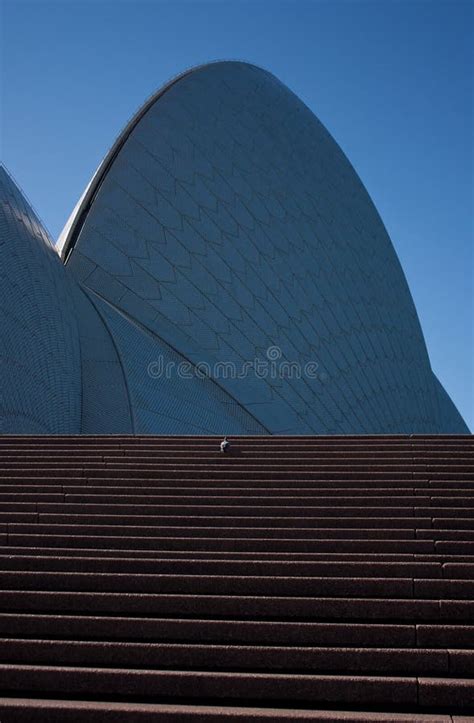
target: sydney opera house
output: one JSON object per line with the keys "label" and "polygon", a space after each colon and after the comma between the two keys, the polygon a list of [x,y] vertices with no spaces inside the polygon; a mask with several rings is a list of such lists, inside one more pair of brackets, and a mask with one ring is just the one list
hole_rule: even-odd
{"label": "sydney opera house", "polygon": [[368,194],[343,152],[311,111],[268,71],[240,62],[218,62],[186,72],[156,93],[127,125],[99,167],[76,206],[56,246],[9,175],[1,169],[0,306],[0,433],[31,434],[322,434],[465,433],[469,431],[446,391],[433,373],[414,304],[394,248]]}

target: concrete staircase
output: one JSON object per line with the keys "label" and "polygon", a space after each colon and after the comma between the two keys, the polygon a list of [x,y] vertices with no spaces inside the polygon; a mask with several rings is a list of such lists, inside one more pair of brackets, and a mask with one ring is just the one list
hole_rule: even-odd
{"label": "concrete staircase", "polygon": [[474,444],[471,436],[259,437],[235,438],[230,455],[219,454],[217,439],[208,437],[4,437],[0,444],[0,720],[66,723],[76,721],[168,721],[175,723],[214,721],[466,721],[474,711]]}

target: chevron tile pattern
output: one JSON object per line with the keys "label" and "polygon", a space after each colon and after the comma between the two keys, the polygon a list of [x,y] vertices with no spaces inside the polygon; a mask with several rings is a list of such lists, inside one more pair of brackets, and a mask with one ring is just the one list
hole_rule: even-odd
{"label": "chevron tile pattern", "polygon": [[[339,147],[312,113],[288,89],[268,73],[245,63],[211,63],[185,75],[160,94],[129,129],[98,185],[83,222],[67,252],[67,268],[81,284],[143,327],[192,363],[232,363],[239,370],[251,359],[267,360],[266,349],[278,347],[281,362],[297,364],[301,370],[312,361],[319,371],[313,376],[285,377],[271,375],[257,380],[226,378],[218,383],[266,429],[274,433],[374,433],[440,431],[443,424],[431,368],[413,302],[393,247],[365,189]],[[155,393],[150,383],[148,406],[155,406]]]}
{"label": "chevron tile pattern", "polygon": [[74,281],[63,267],[47,233],[21,192],[4,169],[0,168],[0,434],[7,432],[56,434],[60,432],[74,433],[79,430],[81,417],[81,389],[79,336],[71,297]]}
{"label": "chevron tile pattern", "polygon": [[392,244],[365,189],[344,154],[312,112],[269,72],[241,62],[218,62],[186,72],[154,95],[128,124],[97,171],[72,214],[59,241],[63,265],[33,210],[5,171],[0,174],[0,333],[0,433],[145,434],[334,434],[467,433],[467,427],[431,368],[413,301]]}

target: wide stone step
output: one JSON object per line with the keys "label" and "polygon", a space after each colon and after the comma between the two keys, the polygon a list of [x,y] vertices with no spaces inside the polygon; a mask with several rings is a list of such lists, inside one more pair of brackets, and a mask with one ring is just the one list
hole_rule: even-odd
{"label": "wide stone step", "polygon": [[97,614],[156,616],[192,618],[258,619],[301,620],[306,622],[318,619],[338,622],[345,620],[413,623],[417,621],[441,620],[450,624],[471,624],[474,617],[474,600],[409,599],[357,597],[352,598],[279,596],[221,595],[165,594],[84,592],[9,590],[1,589],[0,610],[16,614],[20,611],[32,613],[82,613],[89,614],[92,609]]}
{"label": "wide stone step", "polygon": [[131,697],[152,700],[175,698],[192,695],[196,700],[217,701],[239,700],[243,702],[276,700],[280,702],[295,701],[313,704],[353,704],[373,705],[389,703],[396,706],[474,706],[474,681],[467,679],[412,677],[320,675],[206,672],[104,669],[0,664],[0,686],[13,692],[24,689],[44,693]]}
{"label": "wide stone step", "polygon": [[238,522],[234,526],[221,524],[223,518],[215,518],[216,525],[209,524],[191,525],[189,519],[179,518],[176,524],[169,522],[168,518],[152,516],[100,515],[35,514],[32,523],[13,522],[4,525],[4,533],[8,533],[10,541],[15,544],[14,540],[21,535],[66,535],[70,537],[77,536],[115,536],[119,534],[132,537],[159,537],[163,538],[188,537],[204,537],[267,540],[277,539],[330,541],[335,540],[412,540],[418,538],[424,541],[443,540],[474,540],[474,530],[431,529],[428,519],[425,527],[409,525],[386,527],[382,524],[377,527],[366,527],[362,524],[351,527],[352,520],[348,520],[346,525],[331,527],[323,524],[319,527],[298,525],[289,527],[282,524],[277,527],[271,519],[272,526],[268,526],[268,518],[251,519],[247,518],[233,518]]}
{"label": "wide stone step", "polygon": [[[399,489],[401,494],[406,490],[420,489],[425,494],[437,494],[437,489],[430,489],[436,484],[426,479],[419,479],[415,482],[411,478],[400,480],[389,479],[385,480],[361,478],[350,480],[331,479],[327,480],[272,480],[271,482],[259,479],[251,480],[246,479],[245,475],[238,479],[199,480],[183,480],[161,476],[136,477],[106,476],[90,477],[86,474],[82,476],[57,474],[49,476],[45,474],[37,476],[17,473],[0,477],[0,484],[18,486],[25,485],[66,486],[70,485],[94,487],[98,486],[117,487],[125,486],[137,488],[143,487],[169,488],[177,495],[181,489],[191,489],[197,492],[202,489],[238,490],[242,495],[245,490],[254,490],[262,494],[267,490],[289,489],[308,490],[354,489],[365,491],[384,489]],[[462,481],[454,483],[450,482],[439,483],[439,487],[468,490],[474,489],[474,482]]]}
{"label": "wide stone step", "polygon": [[22,572],[20,576],[14,572],[6,571],[1,574],[2,586],[6,589],[121,592],[162,593],[184,593],[228,595],[238,594],[253,595],[317,596],[355,597],[388,597],[413,598],[414,594],[424,597],[469,599],[474,593],[474,582],[462,580],[414,580],[410,577],[403,578],[347,577],[273,577],[225,575],[146,574],[142,575],[106,573]]}
{"label": "wide stone step", "polygon": [[140,643],[76,641],[71,639],[58,641],[15,638],[2,638],[0,642],[0,653],[2,662],[50,665],[74,665],[103,667],[173,669],[191,670],[252,671],[265,670],[307,673],[357,673],[382,675],[399,673],[468,676],[474,671],[473,651],[436,648],[396,648],[338,647],[231,645],[188,643]]}
{"label": "wide stone step", "polygon": [[7,571],[49,571],[150,574],[219,575],[305,577],[368,577],[405,578],[412,577],[433,579],[443,577],[451,579],[474,577],[474,564],[408,561],[387,562],[369,561],[338,561],[264,560],[193,559],[167,558],[155,559],[115,559],[111,558],[15,556],[0,556],[0,575]]}
{"label": "wide stone step", "polygon": [[[431,552],[436,550],[436,543],[428,541],[413,541],[407,546],[403,541],[391,540],[325,540],[299,538],[295,539],[268,539],[239,537],[239,531],[234,532],[235,537],[222,538],[218,537],[218,530],[205,530],[210,536],[214,533],[215,537],[203,537],[199,534],[186,537],[164,537],[152,536],[162,531],[152,530],[148,537],[140,527],[141,536],[125,535],[120,528],[109,529],[107,535],[99,535],[90,532],[88,525],[83,525],[76,533],[66,534],[19,534],[0,537],[0,541],[4,546],[9,542],[13,553],[24,548],[30,550],[33,544],[40,555],[45,548],[69,550],[71,554],[83,549],[89,553],[95,550],[99,556],[105,550],[126,551],[130,553],[143,552],[154,556],[161,551],[193,550],[197,552],[202,551],[230,551],[252,553],[260,559],[271,551],[276,552],[315,554],[324,552],[333,553],[339,550],[349,553],[363,552],[364,557],[371,553],[383,554],[383,550],[394,553]],[[448,550],[450,557],[459,548],[453,547]],[[461,554],[464,550],[463,543],[459,543]],[[182,536],[190,531],[181,530]],[[85,533],[81,536],[81,530],[85,528]]]}
{"label": "wide stone step", "polygon": [[[235,498],[229,502],[219,497],[210,501],[179,499],[174,505],[161,498],[117,494],[114,498],[108,495],[69,495],[63,499],[62,495],[48,495],[51,499],[39,498],[35,512],[43,513],[67,511],[102,512],[110,509],[132,514],[149,514],[189,517],[204,515],[233,517],[247,514],[253,518],[262,516],[279,517],[306,518],[335,517],[335,505],[331,500],[326,504],[319,499],[314,500],[313,505],[296,499],[292,505],[285,500],[280,501],[271,500],[258,504],[252,499]],[[386,500],[379,500],[372,506],[369,498],[366,505],[362,505],[362,499],[356,498],[352,504],[337,504],[337,516],[366,518],[377,517],[405,517],[417,515],[421,518],[430,516],[459,517],[474,517],[474,506],[458,507],[418,506],[414,499],[404,501],[404,505],[387,504]],[[13,503],[13,495],[11,504],[17,506],[23,504],[22,500]],[[0,502],[0,508],[6,510],[6,502]]]}
{"label": "wide stone step", "polygon": [[82,723],[103,723],[107,720],[125,723],[140,723],[144,721],[166,721],[166,723],[204,723],[224,720],[229,723],[253,722],[258,723],[291,723],[295,721],[330,721],[334,723],[372,723],[466,723],[468,719],[464,717],[429,713],[386,713],[378,711],[363,711],[317,710],[262,708],[231,706],[221,706],[157,704],[139,704],[129,703],[53,700],[26,698],[0,698],[0,713],[8,717],[9,723],[22,723],[26,720],[36,723]]}
{"label": "wide stone step", "polygon": [[95,474],[101,469],[105,477],[113,471],[116,475],[121,468],[125,471],[137,469],[147,473],[151,471],[166,477],[168,472],[172,475],[179,472],[197,479],[206,475],[201,473],[211,472],[211,476],[218,474],[223,478],[229,473],[253,473],[256,478],[258,472],[265,477],[273,475],[282,475],[290,473],[297,475],[308,473],[313,475],[329,472],[340,472],[343,477],[346,472],[359,472],[361,476],[378,471],[410,474],[410,471],[430,476],[431,472],[469,472],[471,461],[460,461],[453,470],[448,461],[443,464],[431,464],[419,462],[415,466],[412,459],[399,461],[395,460],[367,461],[348,460],[343,465],[340,460],[309,460],[294,464],[288,461],[273,458],[266,463],[256,463],[243,457],[232,459],[226,454],[225,460],[220,458],[201,461],[198,456],[188,460],[165,459],[159,463],[155,457],[143,459],[122,457],[110,458],[79,458],[68,455],[62,458],[55,455],[54,459],[23,457],[14,461],[2,457],[2,469],[13,474],[21,471],[26,475],[42,474],[47,470],[54,472],[61,469],[69,472],[77,470],[77,475],[81,476],[90,469]]}
{"label": "wide stone step", "polygon": [[[173,490],[173,494],[179,494],[179,490],[188,488],[196,491],[209,489],[224,489],[238,490],[241,494],[250,489],[264,495],[266,490],[293,489],[313,491],[339,489],[356,489],[369,492],[373,489],[373,494],[377,494],[377,489],[389,489],[400,490],[399,494],[416,489],[420,490],[425,494],[437,494],[437,489],[431,489],[436,483],[427,479],[419,479],[415,482],[411,478],[400,480],[390,479],[386,480],[361,478],[348,480],[333,479],[327,480],[276,480],[267,481],[259,479],[247,480],[244,475],[239,479],[199,480],[182,480],[163,476],[133,477],[110,476],[88,477],[87,473],[83,476],[55,474],[52,475],[43,474],[39,476],[17,473],[0,477],[0,484],[18,486],[25,485],[65,486],[72,485],[87,486],[91,488],[98,486],[116,487],[126,486],[136,488],[145,487],[168,488]],[[474,489],[474,482],[464,481],[455,482],[439,482],[439,487],[467,490]]]}
{"label": "wide stone step", "polygon": [[402,488],[392,487],[335,487],[331,485],[298,487],[291,486],[263,487],[225,486],[221,487],[193,486],[166,486],[159,480],[134,481],[133,485],[127,480],[105,480],[95,481],[82,480],[44,483],[44,478],[31,478],[15,483],[0,484],[0,496],[2,501],[45,501],[44,495],[51,495],[69,501],[72,495],[91,495],[96,501],[98,495],[106,496],[108,500],[116,500],[125,495],[134,497],[145,496],[159,497],[163,504],[171,502],[180,504],[184,500],[188,503],[201,500],[213,502],[219,498],[226,503],[248,501],[253,501],[275,504],[274,500],[282,499],[287,503],[297,504],[299,500],[306,502],[312,500],[321,504],[360,504],[360,497],[374,504],[387,505],[390,501],[393,505],[474,506],[474,488],[464,487],[432,488],[427,485],[423,487],[406,486]]}
{"label": "wide stone step", "polygon": [[178,560],[196,561],[201,560],[216,562],[220,560],[253,561],[260,563],[267,561],[295,562],[370,563],[435,563],[442,566],[442,572],[449,572],[452,564],[458,569],[470,570],[470,565],[474,564],[473,556],[467,555],[421,554],[404,552],[399,553],[367,552],[356,553],[352,550],[345,552],[336,552],[332,550],[316,552],[303,552],[268,550],[259,552],[243,550],[197,550],[193,540],[189,540],[189,548],[178,550],[149,551],[136,549],[126,550],[78,548],[27,548],[8,546],[0,547],[0,561],[5,561],[7,565],[15,564],[15,561],[26,561],[32,558],[53,558],[70,561],[81,558],[88,559],[102,558],[106,560],[110,558],[127,561],[140,559],[156,562]]}
{"label": "wide stone step", "polygon": [[174,557],[193,555],[198,558],[203,556],[253,558],[257,560],[274,559],[339,559],[368,561],[372,560],[412,560],[444,562],[447,560],[469,562],[474,560],[473,555],[441,554],[434,554],[436,549],[435,543],[428,541],[415,541],[407,542],[386,540],[382,541],[338,540],[331,541],[265,540],[242,538],[233,539],[184,537],[180,538],[144,538],[147,544],[153,544],[153,550],[140,549],[140,539],[130,539],[130,547],[113,548],[114,541],[120,539],[117,529],[117,537],[104,539],[104,544],[110,543],[109,549],[100,547],[97,538],[90,540],[83,539],[82,547],[49,547],[36,545],[32,547],[6,545],[0,547],[0,556],[9,555],[35,556],[52,555],[83,556],[140,557],[156,559],[158,554]]}
{"label": "wide stone step", "polygon": [[[236,620],[197,620],[162,618],[70,616],[38,615],[10,615],[0,614],[0,634],[4,637],[27,637],[59,639],[83,639],[87,630],[87,639],[112,640],[138,640],[175,642],[179,641],[235,644],[304,645],[340,645],[342,640],[344,646],[417,647],[417,632],[415,624],[351,623],[272,622]],[[458,640],[461,633],[454,631],[453,639]],[[445,631],[443,640],[450,639]]]}
{"label": "wide stone step", "polygon": [[[18,502],[9,513],[0,513],[0,520],[4,523],[11,523],[12,533],[16,530],[33,531],[32,523],[39,519],[43,523],[49,521],[55,524],[74,520],[78,524],[107,519],[113,522],[130,513],[129,525],[141,527],[151,526],[174,527],[185,524],[190,527],[198,526],[212,528],[225,527],[225,520],[233,527],[247,527],[251,529],[266,528],[301,528],[304,536],[308,537],[308,530],[313,530],[316,537],[320,537],[320,529],[334,530],[330,537],[337,537],[336,529],[355,529],[359,528],[371,536],[370,529],[398,530],[410,528],[417,531],[417,536],[422,537],[421,532],[430,532],[427,536],[436,538],[436,530],[441,530],[444,536],[439,539],[462,539],[462,532],[466,533],[466,539],[472,539],[473,524],[472,517],[459,516],[446,512],[444,517],[428,517],[402,516],[402,507],[399,513],[390,517],[365,516],[362,509],[357,517],[342,513],[339,517],[319,516],[293,516],[290,509],[286,508],[287,516],[278,517],[270,514],[260,517],[249,514],[243,516],[227,516],[223,514],[208,515],[199,510],[194,510],[194,514],[170,514],[159,516],[156,509],[144,506],[117,506],[112,515],[103,514],[110,510],[110,505],[55,506],[51,514],[42,513],[38,515],[34,510],[22,511],[27,502],[20,507]],[[34,526],[39,534],[41,529],[39,524]],[[451,537],[450,530],[458,534]]]}
{"label": "wide stone step", "polygon": [[197,482],[201,480],[206,484],[219,484],[224,480],[231,482],[246,480],[260,485],[281,481],[288,483],[313,482],[346,480],[383,481],[409,480],[412,486],[416,475],[416,482],[428,481],[428,479],[453,480],[474,480],[474,474],[467,472],[426,472],[424,469],[418,472],[409,469],[401,471],[397,468],[380,471],[372,469],[360,469],[335,467],[331,468],[314,468],[304,471],[289,469],[285,472],[280,469],[270,470],[240,470],[236,467],[226,470],[215,466],[209,471],[180,470],[172,467],[165,470],[153,465],[143,465],[131,463],[120,465],[99,465],[52,464],[42,465],[37,463],[32,465],[20,464],[0,467],[0,479],[16,479],[31,476],[49,479],[57,478],[66,479],[73,477],[80,478],[85,477],[89,478],[116,477],[134,479],[165,479],[170,481],[177,480],[181,482]]}
{"label": "wide stone step", "polygon": [[[44,694],[91,695],[128,697],[152,700],[184,697],[209,702],[239,700],[243,702],[275,700],[281,702],[295,700],[303,703],[372,704],[389,702],[396,705],[416,705],[418,701],[417,677],[398,677],[340,676],[294,675],[234,672],[230,673],[206,672],[104,669],[69,667],[2,664],[0,668],[0,687],[13,692],[24,689]],[[453,695],[455,690],[446,690],[444,696]],[[429,689],[425,699],[429,701]]]}
{"label": "wide stone step", "polygon": [[[16,501],[24,502],[34,501],[41,502],[88,503],[133,504],[146,504],[160,505],[164,510],[170,506],[191,507],[197,505],[222,507],[232,505],[239,507],[247,507],[252,505],[258,508],[262,506],[271,510],[275,507],[288,506],[296,507],[301,510],[301,506],[319,508],[334,505],[345,508],[360,507],[361,503],[360,496],[344,497],[340,496],[304,495],[296,496],[272,495],[267,497],[255,495],[220,495],[212,496],[207,494],[182,496],[154,494],[154,489],[144,488],[138,495],[133,488],[127,488],[126,492],[121,488],[104,490],[90,489],[86,492],[67,491],[54,493],[34,492],[25,493],[19,492],[0,493],[0,502]],[[388,509],[399,507],[409,507],[413,509],[423,506],[437,507],[440,501],[446,506],[474,508],[474,497],[434,498],[418,495],[399,497],[394,495],[388,498],[368,495],[362,500],[368,508],[377,507]]]}
{"label": "wide stone step", "polygon": [[[281,539],[262,540],[257,538],[181,537],[123,537],[117,528],[116,535],[99,537],[92,535],[77,539],[74,535],[30,535],[15,536],[23,543],[15,547],[5,534],[5,546],[0,546],[0,553],[32,555],[57,554],[96,556],[156,557],[159,552],[172,556],[194,554],[196,558],[204,555],[252,557],[259,560],[275,556],[291,559],[342,558],[368,560],[374,558],[396,559],[409,558],[421,561],[452,562],[473,562],[474,543],[455,542],[415,541],[408,543],[397,540],[303,540]],[[34,543],[35,547],[27,546],[28,542]]]}
{"label": "wide stone step", "polygon": [[99,448],[95,449],[22,447],[14,448],[7,448],[0,446],[0,456],[7,462],[33,461],[58,463],[59,461],[72,462],[78,464],[98,462],[147,462],[157,464],[190,464],[194,463],[213,465],[253,465],[257,467],[279,464],[286,466],[291,466],[328,464],[347,465],[351,463],[371,465],[376,464],[405,464],[427,465],[472,464],[474,453],[474,447],[452,448],[448,450],[402,449],[354,448],[332,449],[324,448],[289,450],[281,450],[277,448],[256,449],[232,448],[231,452],[223,457],[217,445],[208,449],[201,448],[181,450],[154,448]]}
{"label": "wide stone step", "polygon": [[262,481],[271,482],[287,481],[291,486],[298,481],[352,480],[363,480],[367,481],[385,479],[390,481],[415,479],[423,484],[430,479],[454,479],[458,477],[459,481],[470,481],[472,477],[467,470],[461,469],[457,472],[447,469],[428,470],[421,464],[418,469],[408,469],[400,465],[354,466],[329,465],[321,466],[311,465],[284,467],[277,465],[258,468],[253,465],[209,465],[205,468],[195,468],[191,465],[156,465],[132,462],[127,463],[77,464],[71,462],[47,463],[34,462],[2,465],[1,478],[13,478],[15,482],[18,478],[41,477],[54,479],[60,478],[65,480],[76,477],[81,481],[85,478],[120,478],[159,480],[163,479],[188,481],[192,484],[224,480],[240,482],[245,478],[251,486]]}
{"label": "wide stone step", "polygon": [[26,571],[19,574],[5,570],[2,574],[2,586],[7,589],[91,591],[95,590],[104,592],[181,593],[230,595],[238,594],[253,595],[317,596],[355,597],[380,597],[458,599],[470,599],[474,597],[474,580],[400,577],[293,577],[289,576],[271,577],[236,575],[160,574],[132,575],[127,573],[37,572]]}
{"label": "wide stone step", "polygon": [[460,451],[442,454],[403,452],[348,452],[342,453],[301,451],[295,458],[295,454],[271,452],[262,453],[240,450],[224,455],[220,454],[217,447],[214,451],[203,452],[199,450],[188,454],[165,453],[119,450],[99,450],[89,453],[74,450],[48,451],[35,449],[27,450],[6,450],[0,447],[2,463],[6,466],[20,466],[24,463],[26,469],[34,463],[44,466],[78,466],[136,464],[165,468],[174,467],[190,469],[219,468],[250,468],[263,470],[275,468],[290,469],[329,467],[346,468],[350,466],[357,468],[377,468],[390,467],[431,469],[444,468],[449,470],[452,465],[455,469],[472,465],[474,452]]}
{"label": "wide stone step", "polygon": [[329,490],[325,490],[325,494],[311,494],[307,492],[296,496],[292,494],[274,494],[263,496],[257,493],[232,495],[222,492],[217,495],[205,494],[173,495],[159,494],[155,488],[99,488],[85,487],[79,492],[77,487],[51,492],[41,490],[24,492],[20,488],[16,491],[0,492],[0,502],[53,502],[69,504],[86,503],[108,503],[112,505],[125,504],[139,504],[158,505],[165,510],[171,506],[189,507],[196,505],[219,507],[233,505],[237,507],[247,507],[252,505],[258,508],[264,506],[271,511],[274,507],[283,506],[297,507],[299,512],[303,503],[307,509],[334,506],[341,508],[349,508],[360,507],[362,500],[367,508],[381,507],[386,510],[403,507],[407,507],[418,512],[423,516],[428,508],[433,509],[437,513],[444,508],[457,508],[458,512],[462,508],[465,512],[464,516],[471,516],[474,511],[474,494],[470,496],[461,495],[455,496],[428,496],[421,494],[398,496],[394,494],[380,496],[368,493],[364,498],[362,494],[350,496],[328,495]]}

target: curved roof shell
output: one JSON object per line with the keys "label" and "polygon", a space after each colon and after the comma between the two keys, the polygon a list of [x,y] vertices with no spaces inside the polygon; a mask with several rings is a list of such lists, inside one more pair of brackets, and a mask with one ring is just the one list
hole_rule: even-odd
{"label": "curved roof shell", "polygon": [[[438,396],[417,314],[395,251],[369,195],[343,152],[311,111],[270,73],[246,63],[220,62],[188,71],[152,97],[125,129],[98,170],[61,237],[67,267],[85,287],[193,365],[205,365],[215,383],[266,430],[274,433],[437,432],[441,423]],[[150,386],[148,404],[157,393]]]}
{"label": "curved roof shell", "polygon": [[48,234],[35,213],[9,174],[0,165],[0,326],[2,338],[0,357],[0,433],[76,433],[80,431],[81,411],[81,381],[79,337],[71,295],[71,286],[74,282],[67,273],[53,247]]}

